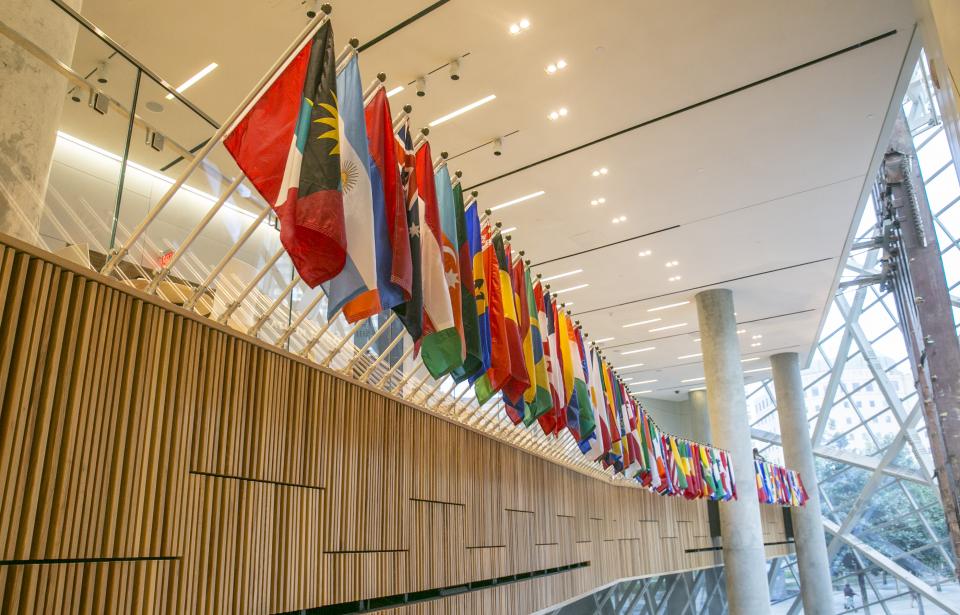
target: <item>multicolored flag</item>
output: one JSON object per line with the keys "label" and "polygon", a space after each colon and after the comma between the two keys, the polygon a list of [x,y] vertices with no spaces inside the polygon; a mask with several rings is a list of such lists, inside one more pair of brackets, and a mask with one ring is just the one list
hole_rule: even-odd
{"label": "multicolored flag", "polygon": [[378,288],[381,309],[390,309],[410,299],[412,291],[412,267],[406,208],[401,187],[400,174],[390,108],[385,89],[380,85],[364,109],[370,158],[370,167],[373,196]]}
{"label": "multicolored flag", "polygon": [[482,290],[486,298],[486,309],[490,335],[490,362],[487,371],[474,382],[476,396],[481,403],[485,403],[494,394],[502,389],[504,383],[510,378],[511,368],[511,361],[506,320],[504,315],[502,279],[498,254],[493,240],[500,237],[498,233],[491,236],[488,226],[483,235],[482,269],[484,277],[484,288],[478,290],[478,294]]}
{"label": "multicolored flag", "polygon": [[529,268],[525,272],[525,284],[530,324],[534,367],[531,380],[535,380],[535,394],[533,399],[530,403],[534,417],[538,421],[551,410],[553,406],[544,353],[544,346],[540,318],[543,308],[543,293],[540,280],[533,284]]}
{"label": "multicolored flag", "polygon": [[456,209],[459,207],[462,212],[462,200],[458,207],[455,202],[451,178],[446,163],[441,162],[434,172],[435,188],[440,221],[442,257],[444,274],[455,326],[459,340],[460,360],[455,367],[462,365],[466,355],[466,347],[463,330],[462,311],[461,276],[459,266],[457,215]]}
{"label": "multicolored flag", "polygon": [[510,264],[502,237],[498,232],[493,239],[493,243],[499,267],[500,286],[506,337],[506,346],[510,358],[509,365],[510,375],[504,382],[501,389],[508,400],[516,404],[522,401],[523,395],[529,385],[529,376],[526,369],[522,340],[519,328],[519,321],[515,304],[510,271]]}
{"label": "multicolored flag", "polygon": [[[480,330],[475,291],[474,260],[480,254],[479,227],[479,219],[474,226],[477,238],[475,251],[471,246],[470,229],[468,225],[468,216],[464,206],[462,187],[458,178],[453,185],[454,211],[456,216],[458,257],[460,276],[461,304],[461,318],[465,353],[463,364],[452,371],[452,375],[457,382],[468,380],[473,381],[485,367],[480,337]],[[470,205],[471,210],[470,217],[478,217],[478,207],[475,200]]]}
{"label": "multicolored flag", "polygon": [[374,240],[373,201],[370,173],[370,163],[363,107],[363,97],[358,60],[355,54],[337,75],[339,112],[338,117],[340,138],[338,143],[341,159],[341,186],[343,193],[344,221],[347,239],[347,259],[339,275],[321,285],[327,296],[327,317],[332,319],[340,309],[348,322],[356,322],[380,312]]}
{"label": "multicolored flag", "polygon": [[441,220],[436,197],[433,167],[429,143],[424,141],[416,152],[416,168],[418,191],[423,223],[420,229],[423,296],[423,319],[424,335],[421,341],[421,354],[423,362],[432,376],[436,378],[447,373],[462,362],[461,353],[461,340],[452,309],[447,275],[444,268]]}
{"label": "multicolored flag", "polygon": [[602,444],[596,433],[596,419],[587,384],[585,353],[580,328],[571,322],[568,330],[573,371],[574,392],[577,398],[578,418],[580,437],[578,444],[582,452],[595,460],[602,452]]}
{"label": "multicolored flag", "polygon": [[558,322],[556,304],[554,299],[548,291],[544,295],[544,315],[542,327],[545,339],[545,360],[551,392],[552,406],[549,419],[541,420],[541,426],[547,434],[558,435],[565,425],[565,417],[566,395],[562,375],[562,356],[558,345],[557,328]]}
{"label": "multicolored flag", "polygon": [[410,132],[409,117],[405,117],[397,128],[395,144],[400,174],[400,183],[401,197],[405,204],[407,225],[406,236],[409,246],[411,269],[411,281],[410,296],[405,302],[394,307],[394,311],[414,341],[419,341],[423,333],[423,297],[421,239],[421,216],[416,169],[416,155],[413,148],[412,136]]}
{"label": "multicolored flag", "polygon": [[460,248],[461,273],[465,276],[462,282],[462,288],[468,289],[468,302],[464,302],[464,334],[467,341],[467,357],[461,367],[455,368],[454,377],[463,377],[472,384],[490,368],[491,355],[490,342],[490,327],[487,298],[487,292],[483,258],[483,242],[477,201],[473,200],[464,213],[464,231],[465,239]]}
{"label": "multicolored flag", "polygon": [[344,205],[341,185],[340,137],[338,115],[333,30],[328,20],[293,55],[274,81],[244,113],[224,139],[224,145],[243,172],[276,213],[280,222],[280,239],[302,280],[313,288],[341,273],[347,258],[347,235],[344,219]]}

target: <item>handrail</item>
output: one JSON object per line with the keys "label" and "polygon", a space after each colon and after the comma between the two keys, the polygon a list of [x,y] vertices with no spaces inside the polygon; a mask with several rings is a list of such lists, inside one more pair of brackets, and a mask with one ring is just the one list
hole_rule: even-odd
{"label": "handrail", "polygon": [[160,77],[99,28],[80,14],[63,0],[49,0],[56,6],[74,20],[122,56],[141,71],[155,81],[170,94],[180,101],[214,128],[218,129],[221,125],[204,112],[179,92],[165,80]]}

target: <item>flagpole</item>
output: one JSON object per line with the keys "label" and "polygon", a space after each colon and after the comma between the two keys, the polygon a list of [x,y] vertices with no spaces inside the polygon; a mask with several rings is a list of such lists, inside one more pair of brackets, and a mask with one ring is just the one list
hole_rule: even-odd
{"label": "flagpole", "polygon": [[392,313],[390,317],[383,323],[380,326],[367,342],[358,351],[349,361],[344,369],[350,369],[355,363],[376,341],[396,319],[396,314]]}
{"label": "flagpole", "polygon": [[[425,398],[420,403],[425,406],[434,393],[449,376],[449,374],[446,374],[437,380],[436,384],[430,389]],[[407,398],[412,400],[413,396],[417,394],[426,382],[426,377],[410,394]]]}
{"label": "flagpole", "polygon": [[275,345],[280,346],[284,344],[292,335],[294,332],[325,296],[325,294],[322,289],[317,292],[315,297],[307,307],[299,313],[300,314],[294,322],[287,328],[276,342]]}
{"label": "flagpole", "polygon": [[367,89],[363,92],[364,108],[368,105],[378,90],[385,82],[387,77],[385,73],[381,72],[377,74],[376,78]]}
{"label": "flagpole", "polygon": [[272,209],[268,206],[265,206],[251,224],[237,240],[220,261],[211,271],[206,278],[194,291],[190,298],[185,302],[184,307],[188,309],[192,309],[196,303],[216,278],[245,243],[250,238]]}
{"label": "flagpole", "polygon": [[260,317],[253,326],[248,329],[247,334],[255,337],[265,323],[287,296],[291,293],[294,288],[301,280],[300,276],[295,274],[288,285],[279,295],[267,310]]}
{"label": "flagpole", "polygon": [[[415,350],[415,344],[411,344],[409,348],[407,348],[398,360],[376,383],[376,387],[383,387],[390,376],[392,376],[396,371],[410,355]],[[402,334],[397,338],[402,337]]]}
{"label": "flagpole", "polygon": [[402,110],[393,118],[392,123],[394,133],[396,133],[405,119],[409,116],[412,111],[412,106],[408,104],[403,106]]}
{"label": "flagpole", "polygon": [[326,322],[320,330],[308,343],[301,351],[300,355],[304,357],[308,357],[310,352],[320,339],[340,316],[342,312],[342,308],[341,308],[328,318]]}
{"label": "flagpole", "polygon": [[359,46],[359,40],[356,38],[351,38],[345,47],[336,58],[335,65],[335,72],[339,74],[353,56],[357,54],[357,49]]}
{"label": "flagpole", "polygon": [[[399,390],[402,394],[402,389],[415,373],[421,371],[419,370],[425,366],[421,363],[417,363],[412,370],[407,373],[391,391],[392,393],[400,395]],[[412,351],[415,347],[415,345],[411,345],[410,349],[408,349],[408,353]],[[381,380],[379,384],[382,384],[390,372]],[[402,364],[399,361],[397,365]]]}
{"label": "flagpole", "polygon": [[179,246],[169,260],[152,278],[144,290],[149,294],[153,294],[161,283],[168,275],[173,267],[186,251],[197,237],[209,223],[242,182],[245,176],[241,171],[196,226],[192,230]]}
{"label": "flagpole", "polygon": [[366,319],[361,319],[355,323],[351,329],[343,336],[333,349],[321,362],[321,366],[327,367],[343,347],[352,337],[357,331]]}
{"label": "flagpole", "polygon": [[430,131],[429,127],[424,127],[420,129],[420,132],[416,138],[413,143],[413,150],[416,150],[426,141]]}
{"label": "flagpole", "polygon": [[451,411],[455,410],[458,403],[463,397],[471,388],[469,383],[467,381],[467,385],[464,389],[452,402],[449,407]]}
{"label": "flagpole", "polygon": [[226,323],[230,317],[240,306],[249,294],[277,262],[285,252],[285,248],[281,247],[276,252],[259,271],[255,277],[251,280],[236,299],[231,302],[217,320],[221,323]]}
{"label": "flagpole", "polygon": [[327,22],[332,8],[329,4],[324,4],[320,7],[323,14],[317,14],[280,57],[260,79],[254,87],[190,161],[185,169],[137,226],[123,245],[114,251],[101,270],[104,275],[111,273],[133,245],[171,200],[214,147],[220,143],[225,136],[233,130],[235,122],[243,116],[251,105],[257,102],[267,88],[272,85],[277,74],[286,67],[295,54],[300,50],[307,40]]}
{"label": "flagpole", "polygon": [[448,152],[442,151],[438,159],[434,163],[434,172],[436,173],[441,167],[445,166],[448,156]]}
{"label": "flagpole", "polygon": [[389,354],[402,339],[405,332],[401,330],[370,366],[363,372],[359,378],[361,382],[365,382],[372,372]]}

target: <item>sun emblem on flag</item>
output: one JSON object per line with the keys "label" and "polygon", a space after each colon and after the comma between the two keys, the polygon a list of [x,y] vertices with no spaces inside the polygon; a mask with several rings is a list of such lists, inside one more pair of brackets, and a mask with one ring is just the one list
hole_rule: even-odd
{"label": "sun emblem on flag", "polygon": [[[313,122],[328,126],[329,130],[317,136],[317,139],[329,139],[335,142],[329,154],[330,156],[339,155],[339,117],[336,94],[331,94],[333,99],[333,104],[323,103],[318,104],[321,108],[328,112],[329,116],[314,119]],[[308,99],[308,103],[313,107],[314,103]]]}
{"label": "sun emblem on flag", "polygon": [[345,160],[341,159],[341,184],[343,193],[348,193],[357,185],[359,173],[358,166],[353,160]]}

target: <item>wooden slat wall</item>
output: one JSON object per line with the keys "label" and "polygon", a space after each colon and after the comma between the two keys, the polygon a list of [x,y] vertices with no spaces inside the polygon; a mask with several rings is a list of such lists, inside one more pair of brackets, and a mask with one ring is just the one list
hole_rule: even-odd
{"label": "wooden slat wall", "polygon": [[[657,496],[596,480],[422,411],[287,354],[203,320],[5,238],[0,243],[0,525],[0,613],[270,613],[447,586],[589,560],[590,567],[395,610],[399,613],[524,613],[553,604],[615,579],[715,565],[715,552],[685,554],[683,550],[710,546],[705,504]],[[771,542],[784,540],[779,509],[764,507],[764,537]],[[783,554],[786,547],[771,547],[770,555]]]}

